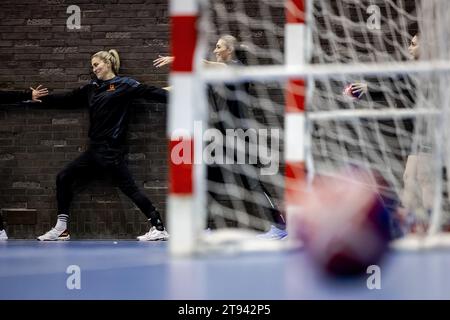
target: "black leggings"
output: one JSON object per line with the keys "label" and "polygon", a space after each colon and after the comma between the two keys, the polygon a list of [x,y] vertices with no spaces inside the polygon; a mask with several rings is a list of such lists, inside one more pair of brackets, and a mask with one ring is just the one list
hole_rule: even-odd
{"label": "black leggings", "polygon": [[[242,172],[240,175],[241,180],[244,186],[247,190],[255,192],[264,195],[264,203],[262,204],[266,211],[266,215],[270,221],[276,226],[281,229],[285,229],[286,225],[284,218],[281,213],[276,206],[272,196],[260,180],[253,177],[251,177],[246,174]],[[259,167],[254,169],[259,170]]]}
{"label": "black leggings", "polygon": [[89,149],[68,165],[58,174],[56,180],[57,192],[58,214],[69,214],[70,203],[73,197],[75,184],[80,182],[87,183],[100,173],[109,175],[124,194],[130,198],[149,219],[159,219],[159,216],[151,202],[147,197],[137,186],[127,166],[125,159],[125,152],[120,148],[113,148],[107,145],[102,144],[100,145],[91,145]]}
{"label": "black leggings", "polygon": [[[212,182],[221,183],[225,182],[226,178],[225,175],[235,175],[234,181],[242,183],[242,186],[247,190],[264,195],[263,203],[260,203],[264,213],[266,220],[281,229],[285,229],[286,225],[284,218],[280,211],[277,207],[273,198],[269,191],[265,187],[261,180],[250,176],[245,171],[245,165],[234,164],[230,165],[216,165],[215,164],[207,166],[207,179]],[[259,170],[258,166],[251,166],[253,170]],[[226,168],[231,169],[233,168],[232,172],[227,170]],[[214,191],[211,196],[214,196]],[[251,170],[249,167],[247,170]]]}
{"label": "black leggings", "polygon": [[0,213],[0,231],[5,229],[4,228],[4,227],[2,215]]}

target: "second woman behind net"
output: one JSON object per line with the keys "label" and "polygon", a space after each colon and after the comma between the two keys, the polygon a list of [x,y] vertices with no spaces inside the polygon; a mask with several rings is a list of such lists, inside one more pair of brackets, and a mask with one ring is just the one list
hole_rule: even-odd
{"label": "second woman behind net", "polygon": [[[286,238],[287,234],[285,220],[268,190],[257,176],[258,167],[246,164],[238,164],[234,161],[234,165],[218,165],[214,164],[208,166],[208,180],[216,185],[225,182],[231,183],[235,182],[241,184],[245,188],[246,192],[250,192],[256,195],[263,195],[263,197],[256,197],[250,201],[257,204],[259,209],[264,211],[265,220],[270,222],[270,229],[265,233],[260,235],[261,238],[280,240]],[[211,125],[225,135],[227,129],[236,130],[241,129],[245,131],[251,129],[249,125],[250,116],[247,109],[251,107],[240,98],[249,94],[249,83],[241,84],[229,84],[210,86],[208,90],[208,99],[210,106],[210,119],[214,118]],[[236,38],[230,35],[224,35],[219,38],[213,52],[217,61],[203,61],[209,67],[219,67],[238,66],[246,63],[244,52],[245,48],[239,44]],[[173,62],[174,57],[166,56],[159,56],[154,62],[154,66],[158,68]],[[245,142],[247,151],[250,143],[257,143],[254,141]],[[234,160],[237,158],[237,151],[234,150]],[[213,196],[219,194],[216,192],[211,192]],[[246,155],[246,160],[250,159]],[[259,201],[261,198],[263,202]]]}

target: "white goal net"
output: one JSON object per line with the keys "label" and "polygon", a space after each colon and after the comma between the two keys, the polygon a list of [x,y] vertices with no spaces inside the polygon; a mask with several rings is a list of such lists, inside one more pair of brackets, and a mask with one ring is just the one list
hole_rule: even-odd
{"label": "white goal net", "polygon": [[[423,238],[443,232],[449,225],[449,189],[447,185],[448,140],[450,37],[450,2],[446,0],[305,0],[305,13],[294,6],[300,1],[248,0],[201,0],[199,13],[196,73],[199,85],[204,87],[202,99],[206,116],[202,119],[203,161],[206,167],[196,183],[202,185],[206,210],[201,216],[199,244],[209,238],[219,243],[214,234],[221,234],[226,241],[230,240],[223,231],[232,228],[255,231],[242,239],[260,239],[255,233],[264,233],[274,227],[282,231],[286,220],[289,228],[289,211],[286,204],[286,146],[298,140],[298,148],[304,156],[307,178],[311,181],[316,176],[334,175],[338,171],[356,167],[369,170],[386,181],[383,196],[392,200],[391,231],[392,240],[412,235]],[[301,136],[294,136],[286,130],[286,100],[292,90],[295,95],[305,96],[305,124]],[[216,45],[224,35],[234,35],[240,45],[237,55],[224,67],[205,63],[202,59],[212,61],[221,60]],[[306,33],[297,39],[288,36],[289,22],[285,15],[294,15],[305,21]],[[301,48],[299,63],[295,63],[295,48]]]}

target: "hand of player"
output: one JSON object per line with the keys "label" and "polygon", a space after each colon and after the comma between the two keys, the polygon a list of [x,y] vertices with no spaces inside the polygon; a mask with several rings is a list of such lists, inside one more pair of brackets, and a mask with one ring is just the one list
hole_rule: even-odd
{"label": "hand of player", "polygon": [[30,88],[32,91],[32,101],[41,102],[40,98],[48,95],[49,93],[47,88],[42,88],[42,85],[39,85],[39,86],[35,88],[31,87]]}
{"label": "hand of player", "polygon": [[153,65],[154,67],[159,68],[165,65],[171,64],[174,60],[174,57],[172,56],[163,56],[159,55],[158,58],[153,61]]}
{"label": "hand of player", "polygon": [[352,93],[353,95],[359,97],[357,98],[361,98],[362,95],[368,92],[368,87],[367,83],[352,83],[351,86]]}

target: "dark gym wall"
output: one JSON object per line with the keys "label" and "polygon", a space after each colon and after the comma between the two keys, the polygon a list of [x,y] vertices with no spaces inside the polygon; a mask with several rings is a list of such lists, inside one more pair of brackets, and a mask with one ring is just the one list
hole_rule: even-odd
{"label": "dark gym wall", "polygon": [[[24,89],[41,83],[54,92],[72,90],[84,84],[90,79],[90,56],[97,51],[114,48],[119,51],[122,64],[120,74],[130,76],[143,83],[159,86],[167,86],[168,68],[154,69],[151,62],[159,54],[168,54],[169,25],[167,0],[113,0],[109,1],[65,0],[1,0],[0,5],[0,90]],[[38,104],[0,106],[0,206],[10,238],[33,238],[51,228],[56,220],[55,178],[58,172],[86,148],[87,140],[88,118],[86,110],[43,109]],[[72,206],[70,229],[73,238],[79,239],[94,238],[132,238],[149,230],[144,216],[119,190],[111,186],[106,178],[92,183],[75,198]],[[136,101],[129,132],[129,164],[136,181],[164,215],[165,209],[167,164],[166,127],[166,105]],[[70,5],[77,5],[81,10],[81,30],[68,30],[66,23],[71,14],[66,11]]]}

